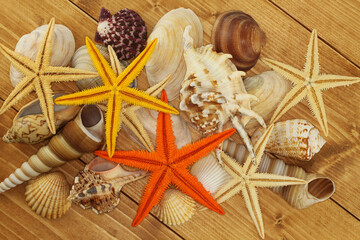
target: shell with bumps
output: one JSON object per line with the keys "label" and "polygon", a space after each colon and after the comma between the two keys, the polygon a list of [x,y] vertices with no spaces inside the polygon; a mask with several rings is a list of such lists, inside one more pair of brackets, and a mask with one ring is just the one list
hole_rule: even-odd
{"label": "shell with bumps", "polygon": [[59,172],[55,172],[51,173],[42,175],[37,178],[30,181],[26,188],[25,197],[26,195],[26,201],[33,211],[40,215],[49,219],[54,219],[62,217],[69,209],[71,206],[71,202],[68,198],[70,190],[69,185],[63,173]]}
{"label": "shell with bumps", "polygon": [[[265,128],[265,124],[262,118],[250,108],[250,102],[257,99],[254,95],[247,94],[241,77],[246,74],[241,71],[237,71],[235,65],[229,60],[230,54],[217,53],[212,50],[212,44],[195,49],[193,46],[193,40],[189,34],[192,26],[187,26],[185,30],[183,38],[184,44],[184,54],[187,70],[184,81],[182,83],[180,109],[187,112],[192,123],[194,123],[201,132],[205,135],[221,132],[225,123],[230,120],[244,141],[254,159],[255,156],[251,142],[244,128],[246,123],[250,117],[254,117]],[[220,151],[217,151],[218,160],[220,161]]]}

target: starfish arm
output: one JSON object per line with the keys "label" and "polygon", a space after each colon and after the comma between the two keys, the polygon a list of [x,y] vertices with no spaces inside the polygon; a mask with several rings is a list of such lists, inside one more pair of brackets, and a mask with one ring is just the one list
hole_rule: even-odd
{"label": "starfish arm", "polygon": [[99,51],[93,42],[87,37],[86,38],[86,44],[88,51],[89,54],[92,60],[93,64],[97,70],[105,86],[112,86],[115,84],[116,80],[116,76],[109,64]]}
{"label": "starfish arm", "polygon": [[228,200],[234,196],[240,193],[241,189],[243,188],[243,184],[242,184],[240,179],[238,177],[233,179],[221,187],[217,192],[213,194],[213,198],[219,203],[222,203]]}
{"label": "starfish arm", "polygon": [[311,87],[308,92],[307,97],[309,104],[310,107],[312,111],[319,123],[322,129],[325,134],[325,136],[328,136],[328,127],[327,120],[324,103],[322,98],[321,91],[312,87]]}
{"label": "starfish arm", "polygon": [[84,70],[66,67],[60,67],[48,66],[42,73],[41,77],[42,81],[57,82],[61,82],[76,81],[82,79],[98,77],[98,73]]}
{"label": "starfish arm", "polygon": [[79,92],[62,96],[55,99],[55,103],[61,105],[75,105],[90,104],[99,103],[104,101],[108,99],[111,92],[111,91],[108,87],[104,86],[100,86],[92,89],[89,89]]}
{"label": "starfish arm", "polygon": [[221,157],[223,161],[223,166],[224,170],[234,178],[241,176],[242,176],[244,172],[243,168],[236,160],[232,158],[223,151],[221,151]]}
{"label": "starfish arm", "polygon": [[125,69],[123,69],[115,51],[110,44],[109,46],[108,44],[108,50],[110,59],[111,67],[114,72],[115,76],[117,76]]}
{"label": "starfish arm", "polygon": [[212,198],[210,194],[197,179],[197,178],[191,175],[187,169],[172,169],[173,177],[172,176],[172,181],[180,190],[188,195],[194,199],[194,200],[208,208],[222,215],[226,213],[221,209],[221,208],[217,202]]}
{"label": "starfish arm", "polygon": [[234,129],[230,129],[217,134],[213,135],[186,146],[177,151],[176,152],[173,158],[172,164],[173,163],[180,167],[185,167],[192,164],[203,157],[204,157],[210,153],[208,152],[214,149],[221,143],[226,139],[230,137],[236,130]]}
{"label": "starfish arm", "polygon": [[40,43],[38,52],[37,53],[35,63],[37,67],[38,65],[38,70],[43,69],[44,69],[50,65],[51,57],[52,40],[53,38],[55,23],[55,18],[51,18],[50,23],[49,21],[48,27]]}
{"label": "starfish arm", "polygon": [[32,82],[34,79],[34,77],[24,77],[20,83],[16,85],[16,86],[6,99],[3,104],[0,110],[0,114],[2,114],[7,110],[14,105],[20,100],[34,90],[34,86],[32,83]]}
{"label": "starfish arm", "polygon": [[150,42],[146,47],[131,63],[117,78],[116,81],[116,85],[119,86],[128,86],[140,73],[142,69],[150,57],[155,48],[157,41],[156,37],[155,39]]}
{"label": "starfish arm", "polygon": [[106,123],[105,130],[107,149],[110,157],[112,157],[114,153],[115,149],[117,135],[121,125],[121,117],[120,119],[121,111],[121,106],[122,100],[120,96],[118,95],[112,95],[108,100],[107,108],[106,113]]}
{"label": "starfish arm", "polygon": [[35,64],[32,59],[28,58],[29,57],[24,56],[19,53],[13,51],[1,44],[0,45],[0,51],[13,65],[13,66],[25,75],[30,75],[35,72]]}
{"label": "starfish arm", "polygon": [[179,113],[175,108],[171,107],[168,103],[164,103],[164,102],[158,99],[147,94],[140,90],[127,87],[119,91],[122,96],[123,100],[132,104],[162,112],[173,114],[179,114]]}
{"label": "starfish arm", "polygon": [[319,75],[315,80],[313,85],[317,88],[320,89],[325,89],[337,87],[342,86],[347,86],[351,84],[358,83],[360,82],[360,78],[358,77],[343,76],[335,75]]}
{"label": "starfish arm", "polygon": [[154,171],[159,170],[163,164],[163,162],[159,158],[157,153],[155,152],[150,153],[145,151],[115,151],[113,157],[109,157],[108,152],[106,151],[95,151],[94,154],[110,161],[129,166],[148,171]]}
{"label": "starfish arm", "polygon": [[294,185],[305,184],[306,182],[305,180],[292,177],[278,175],[274,174],[262,173],[255,173],[248,177],[253,186],[260,187],[276,187],[281,186]]}
{"label": "starfish arm", "polygon": [[266,58],[262,58],[262,61],[276,72],[282,76],[288,79],[292,82],[297,85],[302,84],[305,80],[304,73],[301,71],[289,65],[273,60]]}
{"label": "starfish arm", "polygon": [[122,121],[135,135],[141,142],[146,148],[149,151],[154,151],[155,149],[148,134],[139,120],[136,115],[134,111],[129,111],[130,109],[127,110],[127,111],[122,114]]}
{"label": "starfish arm", "polygon": [[134,219],[132,225],[134,227],[140,224],[141,221],[146,217],[153,207],[154,206],[159,202],[163,195],[166,189],[168,188],[171,181],[170,170],[162,170],[164,171],[159,171],[155,172],[151,175],[148,183],[145,188],[145,191],[143,195],[138,209],[137,214]]}
{"label": "starfish arm", "polygon": [[252,186],[244,185],[246,186],[242,189],[242,193],[246,206],[251,217],[261,238],[265,239],[264,238],[264,231],[263,220],[261,211],[259,203],[257,191],[255,187],[250,187]]}
{"label": "starfish arm", "polygon": [[318,46],[317,31],[314,29],[312,32],[306,56],[306,60],[304,69],[305,77],[311,79],[319,74],[319,65]]}
{"label": "starfish arm", "polygon": [[274,113],[271,119],[270,124],[274,123],[276,121],[283,115],[291,108],[301,101],[306,95],[307,90],[306,86],[300,84],[293,87],[290,92],[288,92],[284,98],[280,103]]}

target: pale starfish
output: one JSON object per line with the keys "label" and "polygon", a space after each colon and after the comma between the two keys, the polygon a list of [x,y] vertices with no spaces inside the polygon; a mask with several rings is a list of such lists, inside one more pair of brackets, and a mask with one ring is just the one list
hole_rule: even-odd
{"label": "pale starfish", "polygon": [[311,109],[326,136],[328,135],[328,127],[324,104],[321,93],[321,90],[340,86],[346,86],[355,83],[360,82],[360,78],[356,77],[352,77],[335,75],[319,75],[318,44],[317,33],[315,28],[312,33],[308,47],[305,66],[303,72],[289,65],[276,61],[265,58],[261,60],[276,72],[293,82],[294,86],[291,91],[287,94],[279,105],[271,119],[270,124],[275,122],[291,108],[294,106],[304,98],[307,97]]}
{"label": "pale starfish", "polygon": [[304,180],[291,177],[265,173],[258,173],[256,172],[261,160],[267,142],[271,134],[274,125],[272,124],[261,137],[255,146],[254,149],[256,156],[255,165],[252,164],[252,158],[250,154],[247,157],[242,167],[233,159],[223,152],[221,153],[224,165],[224,169],[232,176],[232,180],[231,180],[220,188],[213,196],[218,203],[221,203],[227,200],[233,196],[241,192],[245,201],[246,206],[253,221],[261,237],[264,238],[264,229],[262,215],[258,199],[256,187],[274,187],[281,186],[302,184],[306,183]]}
{"label": "pale starfish", "polygon": [[65,82],[78,80],[86,78],[90,78],[98,76],[98,74],[93,72],[80,70],[66,67],[56,67],[50,66],[52,42],[55,22],[55,18],[52,18],[41,42],[39,48],[35,61],[18,53],[13,51],[1,44],[0,45],[0,52],[5,55],[17,69],[25,75],[23,79],[18,83],[14,89],[9,95],[0,109],[0,114],[4,113],[4,112],[30,93],[35,90],[36,94],[39,99],[41,108],[51,132],[54,134],[56,133],[54,113],[53,92],[51,88],[51,82]]}

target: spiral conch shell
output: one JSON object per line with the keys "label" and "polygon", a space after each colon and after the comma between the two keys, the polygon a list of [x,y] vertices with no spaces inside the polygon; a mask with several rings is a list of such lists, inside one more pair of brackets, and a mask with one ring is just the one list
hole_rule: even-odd
{"label": "spiral conch shell", "polygon": [[[266,154],[264,154],[260,163],[258,172],[265,173],[271,173],[281,175],[294,177],[306,180],[308,182],[303,185],[296,185],[272,188],[273,191],[280,194],[292,207],[299,209],[307,208],[316,203],[324,201],[330,198],[335,191],[335,183],[329,178],[320,174],[306,172],[300,167],[286,164],[282,159],[271,158]],[[225,139],[223,146],[223,150],[230,156],[237,160],[241,165],[245,161],[247,154],[245,146],[236,143]]]}
{"label": "spiral conch shell", "polygon": [[[75,40],[73,35],[69,28],[63,25],[55,24],[54,33],[52,43],[52,53],[50,65],[53,66],[67,66],[70,60],[74,53],[75,49]],[[38,51],[40,43],[46,30],[47,30],[48,25],[42,25],[34,30],[30,33],[25,35],[20,38],[16,46],[15,51],[21,54],[34,60]],[[10,81],[14,87],[21,81],[24,76],[21,72],[11,65],[10,70]]]}
{"label": "spiral conch shell", "polygon": [[181,83],[185,77],[186,69],[185,61],[183,55],[183,44],[182,40],[184,31],[186,26],[191,25],[193,29],[191,35],[194,47],[199,47],[203,45],[203,29],[199,19],[195,13],[189,9],[179,8],[170,11],[163,16],[158,22],[154,28],[148,39],[149,42],[156,38],[158,39],[157,45],[152,55],[146,65],[146,72],[149,84],[152,86],[159,82],[170,74],[172,74],[172,78],[166,86],[165,88],[169,101],[170,101],[178,97],[181,86]]}
{"label": "spiral conch shell", "polygon": [[[18,142],[23,143],[34,144],[42,141],[52,136],[53,136],[48,126],[45,118],[41,111],[40,104],[38,99],[37,99],[22,107],[13,120],[13,124],[3,137],[3,141],[9,143]],[[65,124],[76,116],[80,109],[80,106],[68,106],[58,105],[54,104],[55,118],[55,123],[56,129],[61,128]],[[64,94],[55,94],[54,99]]]}
{"label": "spiral conch shell", "polygon": [[40,215],[49,219],[54,219],[62,217],[71,207],[71,202],[68,198],[70,190],[69,185],[63,173],[59,172],[52,172],[54,173],[45,174],[38,177],[30,181],[26,188],[25,197],[26,195],[26,201],[33,211]]}
{"label": "spiral conch shell", "polygon": [[[187,26],[184,33],[184,57],[187,68],[185,79],[182,83],[180,109],[187,112],[192,123],[194,123],[203,134],[207,135],[223,131],[223,126],[229,119],[244,141],[252,155],[253,159],[255,156],[250,140],[244,128],[246,123],[250,117],[254,117],[261,125],[265,127],[264,121],[258,114],[251,110],[250,105],[250,100],[256,100],[256,97],[247,93],[243,84],[241,76],[244,76],[245,72],[237,71],[235,66],[229,59],[232,55],[220,53],[217,53],[212,50],[212,45],[207,45],[197,49],[193,48],[193,40],[189,34],[192,26]],[[218,159],[220,159],[218,150]]]}
{"label": "spiral conch shell", "polygon": [[109,161],[99,157],[96,157],[76,176],[69,197],[73,202],[78,204],[85,209],[91,208],[97,214],[107,213],[113,210],[120,202],[120,192],[122,187],[126,184],[141,179],[149,174],[145,171],[128,171],[124,169],[118,164]]}
{"label": "spiral conch shell", "polygon": [[[267,151],[275,154],[281,156],[303,161],[309,161],[317,153],[318,153],[326,141],[320,136],[320,132],[309,122],[307,120],[299,119],[289,120],[275,123],[274,128],[265,149]],[[262,134],[264,130],[261,127],[254,132],[252,136],[252,140],[254,144],[255,144]]]}
{"label": "spiral conch shell", "polygon": [[29,160],[23,163],[21,167],[19,168],[1,183],[0,184],[0,193],[10,189],[43,173],[50,171],[51,169],[62,165],[68,161],[76,159],[86,152],[91,152],[102,147],[104,140],[104,120],[102,112],[96,105],[85,105],[80,111],[77,117],[72,121],[66,124],[62,132],[52,137],[48,144],[40,148],[37,154],[31,156]]}
{"label": "spiral conch shell", "polygon": [[246,71],[250,69],[255,65],[266,42],[266,36],[257,23],[251,16],[241,11],[228,11],[230,12],[225,12],[218,16],[214,24],[212,32],[211,41],[214,46],[214,50],[218,52],[230,53],[233,57],[231,60],[239,70]]}

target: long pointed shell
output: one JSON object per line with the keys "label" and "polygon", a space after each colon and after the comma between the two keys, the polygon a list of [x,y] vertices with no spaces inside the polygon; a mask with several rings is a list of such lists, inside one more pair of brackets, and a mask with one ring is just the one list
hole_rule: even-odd
{"label": "long pointed shell", "polygon": [[69,209],[71,206],[71,201],[68,200],[69,190],[70,192],[69,185],[63,173],[59,172],[55,172],[51,173],[42,175],[35,179],[30,181],[26,188],[25,197],[26,195],[26,201],[33,211],[40,215],[49,219],[54,219],[62,217]]}
{"label": "long pointed shell", "polygon": [[166,86],[165,88],[169,101],[174,99],[179,96],[179,92],[181,87],[181,83],[185,77],[186,67],[183,55],[183,44],[182,40],[185,27],[191,25],[193,30],[191,35],[194,40],[194,47],[200,47],[203,43],[203,29],[199,19],[193,11],[189,9],[179,8],[170,11],[163,16],[158,22],[154,28],[148,39],[149,42],[156,38],[158,39],[157,45],[146,66],[146,72],[150,86],[154,85],[172,73],[172,78]]}
{"label": "long pointed shell", "polygon": [[[273,191],[280,194],[289,204],[295,208],[300,209],[306,208],[316,203],[324,201],[330,198],[335,191],[335,183],[329,178],[320,174],[307,173],[301,167],[286,164],[283,160],[271,158],[266,154],[264,154],[259,167],[259,172],[266,173],[271,173],[281,175],[294,177],[306,180],[307,184],[272,188]],[[240,163],[242,163],[246,160],[247,152],[245,146],[236,143],[225,139],[223,146],[223,150]]]}
{"label": "long pointed shell", "polygon": [[67,161],[73,160],[79,158],[84,152],[91,152],[99,148],[103,145],[104,127],[104,120],[102,112],[96,105],[85,105],[80,111],[76,118],[65,126],[62,132],[52,137],[48,145],[41,147],[36,155],[32,155],[28,161],[23,163],[21,167],[19,168],[1,183],[0,184],[0,193],[10,189],[20,184],[41,174],[49,171],[53,168],[63,165]]}
{"label": "long pointed shell", "polygon": [[195,200],[180,191],[176,189],[167,189],[158,205],[155,205],[152,210],[155,215],[159,218],[159,220],[169,225],[178,225],[183,223],[189,220],[194,214],[196,210],[196,205]]}
{"label": "long pointed shell", "polygon": [[[321,137],[319,131],[311,123],[306,120],[300,119],[289,120],[275,123],[274,128],[267,144],[265,150],[274,154],[299,160],[304,161],[309,161],[322,147],[326,141]],[[264,131],[261,127],[254,132],[252,136],[253,143],[256,143]]]}
{"label": "long pointed shell", "polygon": [[[69,28],[63,25],[55,24],[53,40],[52,41],[52,49],[51,66],[67,66],[71,58],[74,53],[75,47],[75,40],[73,35]],[[46,30],[49,25],[43,25],[32,31],[32,32],[21,37],[16,46],[15,51],[20,53],[25,56],[29,57],[34,61],[39,47],[40,43]],[[11,65],[10,70],[10,81],[14,87],[22,80],[23,74]]]}

